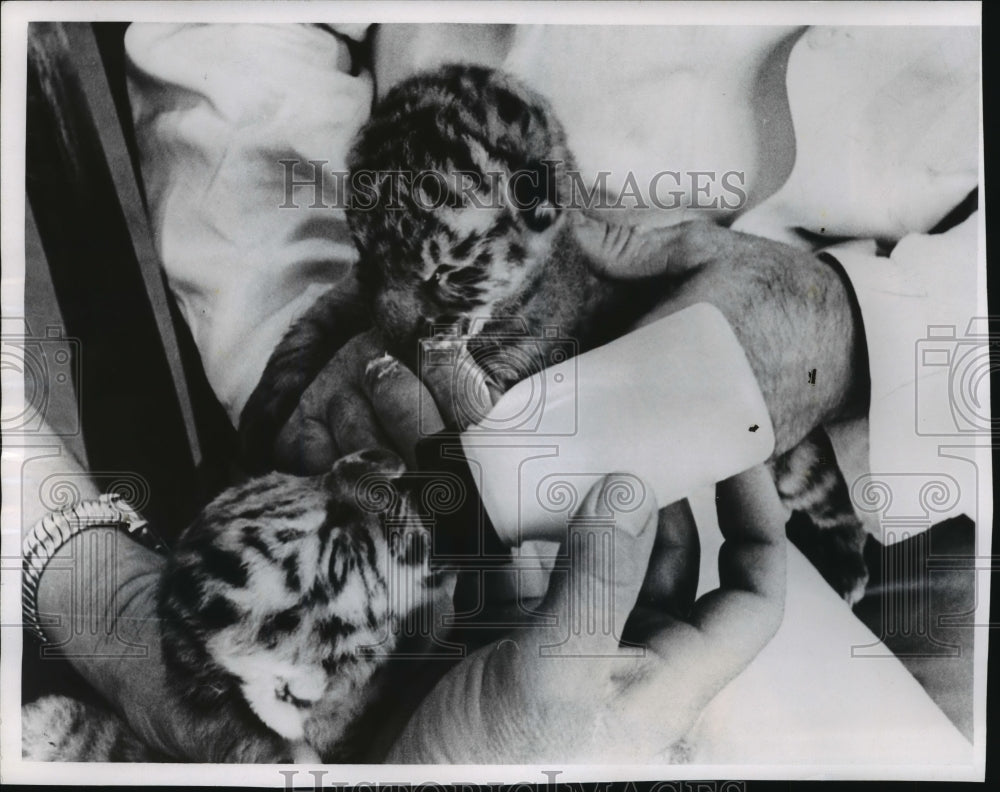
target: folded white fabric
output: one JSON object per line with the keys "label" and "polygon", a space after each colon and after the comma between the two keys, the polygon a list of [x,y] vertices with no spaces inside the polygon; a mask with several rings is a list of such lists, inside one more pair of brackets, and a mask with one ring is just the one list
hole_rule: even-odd
{"label": "folded white fabric", "polygon": [[[942,236],[925,234],[977,186],[979,159],[979,30],[972,28],[889,27],[810,28],[795,45],[788,60],[788,96],[795,128],[796,162],[787,181],[776,194],[736,221],[733,228],[803,245],[793,229],[802,228],[821,236],[859,238],[828,249],[845,267],[859,301],[867,343],[872,386],[869,418],[828,427],[841,467],[866,527],[879,539],[890,544],[956,514],[965,514],[983,524],[979,509],[976,466],[937,451],[944,434],[966,442],[975,433],[955,425],[948,388],[952,366],[923,366],[916,357],[932,326],[954,327],[951,346],[977,345],[964,334],[974,316],[984,315],[985,275],[978,261],[978,215]],[[988,379],[976,383],[979,392],[958,397],[984,400],[970,409],[988,416]],[[921,505],[919,490],[932,482],[949,494]],[[899,241],[890,257],[877,255],[873,239]],[[895,490],[892,514],[875,494],[882,485]],[[883,524],[906,515],[906,533]],[[944,428],[937,436],[917,422]],[[988,481],[988,471],[979,469],[978,476]]]}
{"label": "folded white fabric", "polygon": [[[135,24],[127,30],[125,44],[131,68],[129,89],[155,240],[168,280],[200,351],[210,383],[235,423],[270,354],[294,317],[311,304],[317,292],[340,277],[355,257],[342,210],[316,205],[316,187],[308,181],[316,171],[308,160],[325,161],[321,204],[333,204],[336,189],[331,170],[343,170],[348,141],[368,116],[372,93],[370,78],[349,76],[346,49],[332,34],[307,25],[201,25]],[[300,163],[293,175],[306,183],[286,195],[286,168],[282,161]]]}
{"label": "folded white fabric", "polygon": [[930,230],[978,184],[980,30],[974,28],[882,27],[811,27],[797,42],[789,58],[787,73],[788,99],[795,131],[795,167],[778,193],[742,224],[744,230],[776,236],[782,228],[799,227],[830,236],[897,240],[910,233]]}
{"label": "folded white fabric", "polygon": [[[973,748],[882,641],[852,614],[811,564],[794,546],[789,545],[785,614],[777,633],[745,670],[710,703],[687,738],[690,763],[710,765],[747,765],[753,773],[767,777],[767,765],[777,768],[771,777],[785,777],[780,767],[810,766],[814,777],[870,778],[890,774],[893,765],[903,768],[924,765],[926,773],[947,779],[972,762]],[[704,530],[715,511],[713,491],[690,500],[702,540],[700,591],[718,585],[717,560],[722,538],[718,530]]]}
{"label": "folded white fabric", "polygon": [[[516,27],[508,54],[501,65],[547,96],[562,121],[582,175],[592,183],[604,171],[611,196],[626,193],[625,205],[639,209],[632,214],[640,222],[655,226],[691,217],[725,217],[740,213],[776,190],[793,165],[794,141],[785,100],[783,58],[778,57],[799,32],[794,27],[608,26],[541,25]],[[745,193],[746,201],[724,190],[720,180],[728,172],[732,183]],[[674,202],[671,191],[679,192],[677,208],[669,208]]]}

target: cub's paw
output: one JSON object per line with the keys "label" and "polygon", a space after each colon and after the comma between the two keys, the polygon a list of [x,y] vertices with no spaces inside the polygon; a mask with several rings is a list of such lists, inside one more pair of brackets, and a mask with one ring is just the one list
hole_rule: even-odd
{"label": "cub's paw", "polygon": [[21,712],[22,734],[22,758],[27,761],[64,762],[117,762],[162,761],[162,757],[155,756],[117,716],[101,709],[61,695],[50,695],[24,705]]}
{"label": "cub's paw", "polygon": [[870,574],[864,557],[864,548],[867,535],[859,521],[851,520],[839,525],[820,529],[802,512],[794,512],[786,527],[788,538],[804,554],[839,595],[852,607],[864,597]]}
{"label": "cub's paw", "polygon": [[242,460],[249,473],[259,473],[273,468],[272,458],[275,439],[296,408],[305,391],[334,355],[350,338],[366,329],[370,323],[366,305],[353,288],[341,288],[337,286],[330,289],[319,296],[314,304],[291,326],[272,353],[257,385],[244,407],[240,417],[239,434]]}

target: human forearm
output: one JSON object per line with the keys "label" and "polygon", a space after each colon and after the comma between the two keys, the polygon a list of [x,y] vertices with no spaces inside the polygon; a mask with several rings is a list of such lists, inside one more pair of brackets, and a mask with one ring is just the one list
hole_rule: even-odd
{"label": "human forearm", "polygon": [[[70,476],[80,500],[61,514],[48,517],[40,534],[46,540],[28,558],[46,558],[38,583],[35,609],[46,640],[39,651],[64,656],[96,691],[125,718],[140,739],[162,755],[201,761],[287,761],[287,746],[276,736],[245,728],[238,715],[222,707],[209,713],[192,709],[178,696],[162,656],[157,597],[164,559],[127,535],[120,527],[89,526],[78,531],[77,517],[104,519],[103,508],[115,515],[114,504],[88,504],[99,492],[79,466],[70,466],[65,457],[56,457],[32,468],[28,492],[40,492],[35,484],[57,474]],[[24,505],[25,518],[46,512],[43,504]]]}
{"label": "human forearm", "polygon": [[[787,451],[818,426],[866,414],[869,395],[869,376],[864,327],[850,280],[837,259],[821,255],[788,264],[802,270],[788,273],[791,277],[778,287],[785,290],[785,310],[775,312],[772,323],[743,322],[739,325],[745,333],[756,337],[743,342],[752,350],[767,350],[750,360],[775,420],[776,453]],[[795,404],[797,409],[784,411],[779,408],[783,404]]]}
{"label": "human forearm", "polygon": [[[40,623],[48,641],[46,649],[64,655],[85,678],[112,701],[121,685],[112,666],[118,665],[114,658],[139,657],[149,653],[141,637],[148,626],[115,619],[117,615],[128,610],[155,612],[152,602],[140,604],[139,599],[152,597],[163,560],[115,527],[92,527],[72,536],[56,549],[45,565],[38,582],[37,607]],[[72,485],[75,504],[96,499],[101,492],[76,459],[64,448],[57,454],[34,458],[24,466],[22,509],[22,541],[49,512],[41,497],[43,489],[52,490],[51,481],[62,479]],[[150,609],[136,608],[135,605],[149,605]]]}
{"label": "human forearm", "polygon": [[689,222],[663,229],[638,231],[588,218],[576,226],[577,237],[598,273],[618,280],[670,276],[676,283],[661,304],[640,321],[643,325],[701,301],[716,305],[731,325],[746,354],[765,399],[775,432],[775,454],[786,452],[817,426],[863,410],[867,386],[863,331],[854,309],[849,284],[836,267],[812,254],[772,240],[726,229],[707,222]]}
{"label": "human forearm", "polygon": [[84,678],[110,701],[116,704],[123,685],[123,663],[148,658],[154,649],[158,657],[159,646],[152,647],[150,637],[157,625],[126,617],[128,613],[155,614],[155,592],[163,560],[115,528],[91,528],[73,537],[56,551],[45,567],[38,586],[38,614],[48,641],[46,648],[65,656]]}

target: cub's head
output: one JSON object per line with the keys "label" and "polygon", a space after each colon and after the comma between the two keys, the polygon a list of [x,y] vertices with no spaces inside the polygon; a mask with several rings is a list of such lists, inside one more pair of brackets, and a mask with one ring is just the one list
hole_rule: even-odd
{"label": "cub's head", "polygon": [[451,65],[407,79],[393,88],[377,105],[355,141],[347,160],[351,172],[348,220],[360,254],[359,275],[376,300],[376,315],[391,341],[401,346],[426,333],[431,325],[453,325],[465,333],[469,318],[516,315],[520,297],[541,274],[541,268],[568,223],[564,210],[569,201],[573,165],[562,128],[545,99],[503,72],[475,66]]}
{"label": "cub's head", "polygon": [[181,537],[161,581],[160,596],[164,656],[174,682],[191,702],[211,708],[223,701],[250,708],[265,726],[288,739],[309,741],[325,758],[336,754],[335,745],[372,695],[372,682],[398,645],[399,624],[423,609],[450,608],[454,579],[430,568],[430,537],[403,486],[397,486],[405,466],[395,454],[373,449],[342,458],[328,474],[307,479],[274,473],[226,491],[210,504]]}

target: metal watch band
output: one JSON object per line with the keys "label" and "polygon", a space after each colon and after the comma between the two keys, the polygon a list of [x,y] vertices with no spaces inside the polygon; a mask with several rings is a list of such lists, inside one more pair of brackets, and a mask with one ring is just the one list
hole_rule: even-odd
{"label": "metal watch band", "polygon": [[41,627],[37,601],[39,581],[46,566],[55,553],[74,536],[94,527],[109,527],[121,530],[144,545],[158,552],[165,552],[166,546],[148,527],[147,523],[118,493],[102,494],[96,499],[83,501],[59,511],[50,513],[37,523],[22,544],[22,614],[24,626],[44,643],[48,640]]}

